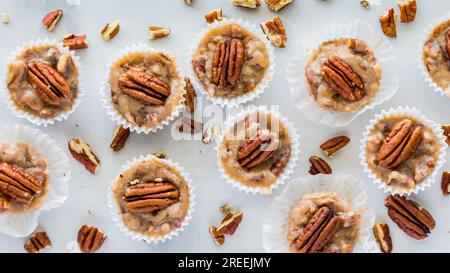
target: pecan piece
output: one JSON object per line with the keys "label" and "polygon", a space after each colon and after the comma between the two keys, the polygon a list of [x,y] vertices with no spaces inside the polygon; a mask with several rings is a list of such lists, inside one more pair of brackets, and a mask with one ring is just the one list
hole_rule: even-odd
{"label": "pecan piece", "polygon": [[101,31],[100,34],[104,40],[109,41],[111,40],[117,35],[120,30],[120,23],[119,21],[115,21],[111,23],[107,23]]}
{"label": "pecan piece", "polygon": [[378,223],[373,226],[373,233],[378,246],[383,253],[391,253],[392,251],[392,240],[390,235],[389,226],[385,223]]}
{"label": "pecan piece", "polygon": [[146,105],[154,105],[158,106],[163,105],[170,94],[170,84],[163,79],[159,77],[145,72],[131,71],[127,71],[120,76],[118,85],[122,92],[127,95],[137,100]]}
{"label": "pecan piece", "polygon": [[209,13],[204,16],[207,23],[210,24],[216,21],[220,21],[219,22],[223,20],[223,16],[222,9],[217,9],[219,10],[215,10]]}
{"label": "pecan piece", "polygon": [[84,49],[88,48],[88,45],[86,35],[82,35],[78,36],[74,34],[71,34],[64,37],[63,36],[62,42],[64,47],[68,47],[71,50],[75,50]]}
{"label": "pecan piece", "polygon": [[130,129],[128,128],[124,128],[120,125],[118,125],[115,130],[114,134],[113,135],[113,139],[110,145],[110,147],[113,152],[117,152],[121,150],[124,146],[130,134]]}
{"label": "pecan piece", "polygon": [[151,40],[160,39],[168,36],[171,32],[171,30],[167,28],[163,27],[155,26],[149,26],[148,28],[149,34],[150,32],[149,39]]}
{"label": "pecan piece", "polygon": [[11,208],[11,202],[8,200],[1,197],[0,198],[0,213],[8,210]]}
{"label": "pecan piece", "polygon": [[389,133],[385,138],[375,158],[374,163],[384,168],[394,169],[406,161],[415,151],[421,143],[423,138],[421,125],[414,128],[412,120],[408,119],[405,119],[397,122]]}
{"label": "pecan piece", "polygon": [[48,64],[36,61],[32,61],[27,64],[27,78],[29,83],[34,89],[39,97],[46,102],[52,105],[60,105],[65,97],[70,96],[70,86],[66,80],[58,71]]}
{"label": "pecan piece", "polygon": [[250,169],[271,159],[275,154],[279,146],[279,139],[273,135],[270,131],[266,130],[259,130],[257,132],[241,145],[237,153],[237,160],[241,166],[245,168]]}
{"label": "pecan piece", "polygon": [[189,78],[187,77],[184,78],[186,84],[184,89],[185,89],[186,92],[184,96],[185,100],[185,103],[191,113],[194,113],[196,105],[196,96],[197,98],[196,92]]}
{"label": "pecan piece", "polygon": [[167,155],[166,154],[165,152],[161,151],[159,152],[153,153],[154,156],[161,159],[165,159]]}
{"label": "pecan piece", "polygon": [[230,86],[235,87],[239,79],[241,72],[245,59],[245,47],[241,40],[234,38],[232,39],[223,39],[217,43],[214,52],[212,63],[212,80],[215,85],[222,87]]}
{"label": "pecan piece", "polygon": [[228,236],[234,235],[239,225],[243,218],[243,213],[238,211],[229,211],[222,221],[221,226],[217,229],[217,233],[220,235],[230,235]]}
{"label": "pecan piece", "polygon": [[349,65],[342,59],[336,56],[330,56],[327,60],[322,67],[322,74],[325,81],[329,86],[331,88],[337,91],[340,97],[350,102],[357,101],[363,98],[365,94],[363,82],[359,75],[357,75]]}
{"label": "pecan piece", "polygon": [[441,182],[441,186],[442,192],[444,196],[448,196],[450,193],[450,173],[446,171],[444,171],[442,175]]}
{"label": "pecan piece", "polygon": [[290,157],[291,147],[287,144],[283,144],[278,150],[274,157],[275,161],[274,162],[270,168],[270,170],[274,175],[278,175],[283,169],[286,165]]}
{"label": "pecan piece", "polygon": [[78,233],[77,240],[80,250],[85,253],[92,253],[97,251],[103,244],[107,237],[101,230],[96,227],[93,226],[83,225],[80,229]]}
{"label": "pecan piece", "polygon": [[94,153],[86,142],[80,138],[77,137],[70,140],[68,144],[68,148],[74,159],[78,161],[85,166],[86,169],[93,174],[95,174],[97,170],[100,165],[100,161],[98,157]]}
{"label": "pecan piece", "polygon": [[232,4],[235,6],[243,7],[248,8],[257,8],[261,5],[260,0],[231,0]]}
{"label": "pecan piece", "polygon": [[382,30],[385,35],[393,38],[397,36],[396,31],[396,25],[395,21],[396,19],[396,15],[393,8],[392,8],[387,11],[379,18],[379,22]]}
{"label": "pecan piece", "polygon": [[0,16],[1,17],[1,21],[5,24],[8,24],[10,20],[9,15],[6,13],[2,13]]}
{"label": "pecan piece", "polygon": [[42,23],[47,30],[49,31],[53,31],[63,14],[63,10],[62,9],[58,9],[48,13],[42,20]]}
{"label": "pecan piece", "polygon": [[332,170],[328,163],[321,158],[317,156],[313,156],[309,158],[311,165],[309,172],[311,175],[324,174],[332,174]]}
{"label": "pecan piece", "polygon": [[341,150],[350,142],[350,138],[344,135],[340,136],[334,137],[326,141],[320,145],[321,150],[328,156],[332,156],[333,155],[337,152]]}
{"label": "pecan piece", "polygon": [[267,6],[269,10],[277,12],[281,10],[287,6],[287,5],[291,4],[294,0],[265,0]]}
{"label": "pecan piece", "polygon": [[385,205],[388,209],[388,214],[391,219],[397,224],[400,229],[413,238],[420,240],[425,239],[431,231],[435,226],[435,221],[431,214],[420,205],[413,201],[405,198],[398,195],[390,195],[385,200]]}
{"label": "pecan piece", "polygon": [[211,225],[209,229],[209,231],[213,239],[215,244],[218,246],[220,246],[224,244],[225,240],[225,236],[218,233],[217,229],[216,227]]}
{"label": "pecan piece", "polygon": [[41,193],[42,189],[42,185],[40,181],[35,177],[31,174],[27,172],[23,169],[19,167],[13,166],[7,163],[0,163],[0,193],[1,193],[12,200],[22,204],[30,204],[34,197],[34,195]]}
{"label": "pecan piece", "polygon": [[417,9],[416,1],[414,0],[406,0],[402,2],[398,2],[398,6],[400,13],[400,22],[404,23],[413,22],[415,18]]}
{"label": "pecan piece", "polygon": [[189,117],[183,116],[180,120],[178,127],[178,131],[182,133],[186,133],[195,134],[201,132],[203,128],[203,123],[195,120]]}
{"label": "pecan piece", "polygon": [[277,47],[284,48],[286,45],[287,39],[286,30],[281,20],[277,15],[276,17],[275,17],[271,20],[265,21],[267,22],[260,23],[260,26],[267,38],[273,45]]}
{"label": "pecan piece", "polygon": [[125,191],[124,197],[126,202],[127,202],[126,206],[127,210],[133,213],[155,213],[168,207],[178,202],[180,195],[178,188],[170,182],[164,181],[159,182],[153,181],[129,186]]}
{"label": "pecan piece", "polygon": [[443,133],[443,134],[446,138],[445,142],[450,146],[450,124],[444,124],[442,125]]}
{"label": "pecan piece", "polygon": [[193,5],[192,4],[192,1],[194,0],[184,0],[184,3],[189,6]]}
{"label": "pecan piece", "polygon": [[32,253],[37,253],[43,250],[44,249],[52,247],[52,244],[48,236],[45,231],[40,231],[42,232],[37,232],[32,235],[26,242],[24,245],[24,248],[27,252]]}

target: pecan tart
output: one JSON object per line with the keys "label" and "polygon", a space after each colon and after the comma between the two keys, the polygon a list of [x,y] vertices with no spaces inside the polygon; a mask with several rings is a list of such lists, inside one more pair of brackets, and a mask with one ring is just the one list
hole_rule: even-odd
{"label": "pecan tart", "polygon": [[350,204],[334,193],[319,192],[305,195],[299,203],[291,210],[289,219],[287,236],[290,251],[298,253],[314,253],[318,252],[327,253],[333,253],[352,252],[353,248],[359,237],[361,226],[361,216],[354,210]]}
{"label": "pecan tart", "polygon": [[270,113],[254,112],[246,115],[243,119],[239,121],[224,135],[222,140],[218,147],[218,156],[219,164],[226,175],[233,180],[246,187],[262,190],[268,193],[288,164],[292,153],[291,137],[288,132],[288,128],[274,115]]}
{"label": "pecan tart", "polygon": [[403,190],[412,190],[419,184],[432,174],[436,166],[442,148],[438,138],[434,133],[433,130],[418,120],[414,118],[402,115],[394,115],[382,119],[377,122],[367,138],[366,151],[366,162],[370,170],[380,179],[390,187]]}
{"label": "pecan tart", "polygon": [[432,32],[429,36],[423,47],[423,61],[428,72],[432,80],[436,85],[445,90],[449,89],[450,79],[450,20],[447,20],[438,25]]}
{"label": "pecan tart", "polygon": [[202,39],[198,47],[192,57],[192,66],[198,80],[209,97],[219,97],[229,99],[238,97],[253,91],[257,88],[265,76],[270,64],[269,55],[268,51],[264,42],[244,28],[234,23],[229,23],[217,27],[211,28]]}
{"label": "pecan tart", "polygon": [[183,88],[184,83],[177,69],[175,58],[163,52],[148,50],[143,51],[129,52],[114,62],[110,68],[109,79],[109,83],[111,90],[111,102],[116,111],[129,123],[140,128],[148,129],[160,124],[168,119],[181,103],[185,92]]}
{"label": "pecan tart", "polygon": [[5,142],[0,144],[0,213],[24,213],[32,211],[38,208],[44,200],[48,191],[48,172],[46,160],[35,150],[27,144],[23,142]]}
{"label": "pecan tart", "polygon": [[305,68],[305,74],[311,96],[319,107],[331,112],[354,112],[359,110],[371,102],[379,90],[381,77],[381,69],[371,48],[362,40],[350,38],[340,38],[322,43],[313,53]]}
{"label": "pecan tart", "polygon": [[123,224],[130,230],[151,238],[160,238],[177,229],[180,228],[188,213],[190,206],[190,191],[188,183],[178,170],[171,166],[166,161],[152,156],[150,159],[138,162],[130,168],[122,173],[112,186],[113,193],[121,211]]}
{"label": "pecan tart", "polygon": [[65,112],[69,112],[73,107],[78,95],[79,91],[78,69],[71,55],[60,50],[56,44],[44,44],[26,47],[14,60],[7,65],[7,76],[6,83],[13,102],[16,108],[43,119],[52,119]]}

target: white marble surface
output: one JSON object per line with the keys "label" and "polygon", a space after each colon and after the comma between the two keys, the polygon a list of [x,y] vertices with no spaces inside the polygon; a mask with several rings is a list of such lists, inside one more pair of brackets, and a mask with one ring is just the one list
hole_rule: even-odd
{"label": "white marble surface", "polygon": [[[248,195],[231,188],[219,175],[216,165],[216,157],[213,144],[205,145],[200,142],[173,141],[168,128],[154,135],[132,135],[122,153],[113,154],[108,147],[114,126],[103,109],[99,96],[99,87],[106,73],[105,64],[118,49],[137,42],[146,43],[155,48],[170,50],[185,70],[186,66],[185,51],[195,32],[205,24],[203,14],[220,6],[228,16],[240,17],[255,23],[274,17],[264,5],[256,10],[248,10],[232,6],[229,0],[194,0],[195,4],[191,7],[185,6],[182,0],[151,1],[141,0],[126,1],[112,0],[81,0],[81,6],[66,6],[65,1],[23,0],[0,0],[0,12],[8,12],[11,22],[7,25],[0,24],[0,56],[1,62],[15,46],[27,40],[46,37],[58,39],[69,33],[88,34],[90,48],[79,53],[87,75],[87,94],[80,106],[67,120],[50,127],[41,129],[55,139],[64,151],[69,138],[79,136],[89,142],[102,160],[102,165],[97,175],[91,175],[78,163],[70,159],[73,175],[70,184],[70,195],[66,203],[59,209],[40,215],[40,226],[47,231],[53,242],[52,252],[64,252],[67,242],[74,240],[79,227],[86,223],[99,226],[109,237],[102,248],[101,252],[262,252],[261,229],[263,214],[273,197]],[[398,38],[391,41],[397,56],[396,64],[400,75],[400,89],[392,99],[373,110],[365,113],[347,127],[335,129],[312,123],[293,106],[285,76],[288,61],[295,55],[295,43],[300,39],[306,39],[315,31],[333,22],[344,22],[356,19],[365,20],[378,29],[378,16],[387,8],[394,5],[396,1],[385,1],[369,10],[362,9],[357,0],[298,0],[280,14],[287,29],[289,40],[286,49],[275,49],[277,64],[275,77],[269,89],[253,103],[259,105],[280,105],[281,112],[294,122],[301,135],[301,153],[299,166],[293,176],[307,175],[307,159],[310,155],[320,153],[318,146],[325,138],[341,133],[347,133],[353,138],[348,148],[330,162],[336,174],[352,174],[363,180],[367,186],[371,202],[379,220],[385,220],[390,224],[394,243],[394,252],[450,252],[450,218],[448,214],[450,207],[450,198],[444,198],[440,191],[439,181],[416,197],[436,218],[437,226],[428,239],[420,242],[410,238],[398,229],[388,218],[383,204],[384,194],[366,178],[358,161],[359,140],[364,127],[375,113],[399,105],[407,105],[419,107],[426,116],[437,122],[450,122],[449,100],[429,88],[419,73],[418,62],[418,40],[423,30],[432,19],[445,15],[450,9],[450,2],[446,0],[418,1],[418,16],[413,24],[398,24]],[[196,185],[197,207],[189,226],[175,239],[156,246],[130,240],[112,223],[106,203],[106,194],[111,180],[116,174],[120,166],[129,159],[144,153],[150,153],[165,150],[170,157],[185,167]],[[208,225],[220,222],[219,206],[226,201],[245,212],[244,219],[235,236],[227,239],[225,245],[219,248],[214,245],[208,233]],[[64,9],[64,16],[54,32],[50,33],[41,26],[41,19],[48,11],[60,7]],[[98,33],[105,23],[114,20],[121,20],[121,31],[112,42],[103,42]],[[0,235],[0,252],[23,252],[24,238],[16,238]],[[147,40],[147,25],[160,25],[169,27],[174,31],[168,38],[153,42]],[[0,104],[0,119],[2,124],[30,124],[25,120],[16,118],[6,110],[5,103]]]}

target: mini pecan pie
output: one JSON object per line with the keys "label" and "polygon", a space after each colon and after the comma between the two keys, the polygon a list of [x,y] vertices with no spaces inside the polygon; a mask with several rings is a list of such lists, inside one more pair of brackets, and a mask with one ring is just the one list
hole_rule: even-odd
{"label": "mini pecan pie", "polygon": [[291,252],[304,253],[314,253],[319,252],[328,253],[351,252],[359,237],[361,226],[361,216],[354,210],[350,204],[338,196],[334,193],[319,192],[305,195],[299,203],[291,210],[288,228],[287,238]]}
{"label": "mini pecan pie", "polygon": [[193,69],[199,81],[210,97],[215,97],[234,98],[255,90],[265,75],[270,63],[267,49],[264,43],[257,37],[242,27],[236,24],[227,24],[211,29],[201,41],[196,51],[193,55],[192,62]]}
{"label": "mini pecan pie", "polygon": [[398,115],[382,119],[375,126],[368,136],[366,150],[366,160],[369,168],[384,182],[391,187],[409,190],[413,189],[430,175],[434,170],[440,151],[442,148],[437,137],[433,133],[432,129],[424,125],[419,121],[413,118]]}
{"label": "mini pecan pie", "polygon": [[266,189],[270,189],[286,166],[289,161],[291,154],[291,140],[286,127],[276,117],[269,113],[264,113],[256,112],[246,116],[243,120],[237,122],[230,131],[225,134],[223,140],[219,145],[218,154],[219,162],[225,173],[232,179],[245,186],[255,188]]}
{"label": "mini pecan pie", "polygon": [[0,144],[0,212],[17,213],[24,213],[34,210],[39,207],[47,195],[48,187],[48,173],[47,164],[45,160],[37,151],[30,147],[26,143],[20,142],[6,142]]}
{"label": "mini pecan pie", "polygon": [[184,92],[182,84],[182,80],[176,66],[176,62],[174,58],[162,52],[147,51],[129,53],[123,56],[112,65],[109,76],[109,83],[111,87],[111,97],[114,108],[131,124],[145,128],[150,128],[161,123],[171,116],[173,112],[181,102]]}
{"label": "mini pecan pie", "polygon": [[55,45],[35,45],[25,49],[15,60],[8,64],[7,69],[7,86],[15,106],[19,109],[44,119],[52,119],[64,112],[70,111],[73,107],[78,94],[78,70],[70,54],[61,52],[59,48]]}
{"label": "mini pecan pie", "polygon": [[163,160],[154,157],[146,161],[139,162],[129,169],[120,174],[120,178],[115,182],[112,188],[113,192],[122,212],[122,220],[125,226],[132,231],[140,233],[153,238],[163,237],[170,232],[179,228],[182,224],[188,212],[190,204],[190,196],[188,183],[176,169],[169,165]]}
{"label": "mini pecan pie", "polygon": [[449,87],[450,81],[450,20],[447,20],[438,25],[432,32],[425,43],[423,47],[423,61],[430,76],[434,83],[446,91]]}
{"label": "mini pecan pie", "polygon": [[340,38],[322,43],[313,53],[305,68],[305,73],[308,83],[309,90],[312,97],[318,106],[328,111],[337,112],[355,112],[371,102],[376,95],[379,89],[381,76],[381,70],[377,63],[374,53],[364,41],[350,38]]}

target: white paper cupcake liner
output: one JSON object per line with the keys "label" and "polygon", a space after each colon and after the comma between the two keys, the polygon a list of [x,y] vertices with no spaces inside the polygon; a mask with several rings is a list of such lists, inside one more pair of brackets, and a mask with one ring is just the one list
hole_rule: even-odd
{"label": "white paper cupcake liner", "polygon": [[[287,71],[287,78],[295,105],[313,122],[325,124],[332,127],[338,127],[347,125],[365,111],[373,108],[391,98],[398,91],[399,81],[396,69],[394,65],[395,55],[394,50],[389,41],[378,32],[380,31],[375,31],[368,23],[357,20],[346,24],[341,23],[333,24],[323,29],[312,36],[306,41],[299,42],[298,50],[299,54],[289,63]],[[306,65],[310,58],[312,53],[325,41],[333,40],[339,38],[356,38],[365,41],[374,53],[382,72],[379,90],[371,102],[355,112],[338,112],[328,111],[318,106],[310,94],[307,80],[304,72]]]}
{"label": "white paper cupcake liner", "polygon": [[[435,182],[435,178],[439,170],[445,162],[446,148],[447,147],[441,126],[428,119],[416,108],[407,106],[400,106],[394,109],[392,108],[387,111],[384,110],[369,121],[369,125],[366,126],[361,141],[360,152],[359,157],[364,168],[364,171],[373,182],[381,189],[383,189],[384,193],[404,195],[409,195],[412,193],[417,194],[429,187]],[[435,164],[435,167],[433,171],[425,180],[418,184],[415,188],[407,190],[408,189],[395,188],[388,185],[384,182],[369,168],[366,158],[366,152],[367,140],[371,132],[379,120],[396,115],[408,116],[418,120],[426,126],[432,129],[435,136],[439,139],[439,143],[441,147],[439,155]]]}
{"label": "white paper cupcake liner", "polygon": [[[22,118],[26,118],[27,120],[35,125],[39,126],[43,125],[45,127],[50,124],[52,124],[56,121],[66,120],[71,113],[75,111],[75,110],[81,102],[84,95],[85,85],[84,74],[79,57],[75,55],[74,51],[70,51],[67,47],[63,47],[62,43],[55,40],[50,40],[46,38],[45,39],[31,40],[18,47],[12,52],[9,55],[6,59],[0,73],[0,95],[5,103],[7,104],[7,108],[17,117]],[[60,113],[58,116],[50,119],[45,119],[37,116],[18,108],[14,102],[6,84],[8,69],[8,64],[12,63],[25,49],[39,45],[54,45],[64,54],[70,54],[78,70],[78,90],[77,97],[74,102],[72,108],[68,111]]]}
{"label": "white paper cupcake liner", "polygon": [[[246,193],[270,195],[276,189],[286,181],[294,171],[294,168],[297,167],[297,163],[300,152],[300,137],[295,128],[293,123],[288,121],[288,119],[281,115],[278,111],[272,110],[268,110],[266,106],[261,106],[257,107],[253,106],[248,106],[245,111],[240,111],[238,114],[227,119],[225,123],[225,129],[221,135],[216,138],[216,147],[218,167],[222,177],[234,188],[236,188],[241,191],[245,191]],[[291,152],[289,160],[281,173],[277,177],[276,181],[269,187],[265,188],[259,187],[251,187],[243,184],[229,176],[225,171],[222,166],[220,158],[220,146],[224,138],[226,133],[230,131],[233,126],[238,122],[242,120],[248,115],[257,112],[273,115],[286,129],[291,142]]]}
{"label": "white paper cupcake liner", "polygon": [[178,116],[183,109],[185,100],[184,96],[185,90],[184,91],[185,83],[178,67],[177,66],[177,71],[180,78],[179,82],[175,84],[175,88],[182,91],[182,95],[179,104],[172,110],[172,114],[158,124],[151,127],[141,126],[132,124],[125,119],[111,103],[111,87],[109,83],[109,73],[112,66],[120,59],[128,54],[135,52],[161,52],[171,57],[175,60],[177,59],[165,50],[156,50],[144,44],[140,43],[138,44],[134,44],[119,51],[112,59],[107,66],[107,74],[105,79],[101,86],[100,91],[103,105],[111,119],[125,128],[129,128],[132,132],[143,133],[147,134],[151,132],[153,133],[167,125]]}
{"label": "white paper cupcake liner", "polygon": [[62,205],[68,197],[68,182],[71,176],[71,170],[65,153],[57,146],[55,141],[39,130],[26,126],[14,125],[16,126],[4,126],[0,127],[0,143],[10,141],[21,141],[26,143],[31,147],[40,153],[40,155],[47,161],[49,177],[48,191],[47,195],[40,206],[35,210],[21,214],[4,212],[0,214],[0,232],[16,237],[23,237],[27,236],[35,230],[38,224],[38,217],[42,211],[49,211]]}
{"label": "white paper cupcake liner", "polygon": [[[151,243],[155,244],[169,240],[179,235],[179,232],[183,231],[188,225],[194,211],[195,201],[194,187],[192,182],[187,173],[178,164],[169,159],[160,159],[152,155],[146,155],[148,156],[141,155],[140,157],[134,158],[121,167],[120,171],[113,181],[107,195],[107,204],[110,209],[112,219],[120,229],[123,232],[129,237],[137,241],[144,241],[150,244]],[[123,223],[122,214],[112,189],[113,185],[119,178],[120,174],[131,168],[136,164],[143,161],[147,161],[152,160],[160,161],[177,170],[180,175],[184,178],[188,185],[190,198],[189,209],[180,227],[177,229],[171,231],[164,236],[160,237],[153,237],[131,230]]]}
{"label": "white paper cupcake liner", "polygon": [[263,221],[263,245],[266,251],[270,253],[283,253],[290,252],[287,238],[288,230],[288,225],[291,211],[302,199],[304,195],[319,192],[324,192],[335,193],[341,198],[350,204],[355,211],[361,215],[362,222],[359,237],[353,249],[353,253],[358,253],[377,252],[377,248],[375,243],[370,238],[371,231],[374,223],[375,214],[368,202],[368,198],[367,191],[363,183],[358,179],[352,176],[346,175],[320,175],[301,177],[291,180],[279,196],[275,198],[265,213]]}
{"label": "white paper cupcake liner", "polygon": [[423,58],[423,47],[432,32],[437,26],[445,21],[450,20],[450,11],[447,14],[435,20],[428,24],[426,28],[424,29],[420,39],[419,38],[418,53],[419,51],[418,58],[418,64],[420,71],[424,78],[426,83],[435,91],[446,97],[450,97],[450,88],[444,89],[436,84],[430,76],[425,65]]}
{"label": "white paper cupcake liner", "polygon": [[[186,59],[187,61],[187,69],[188,75],[192,82],[196,90],[202,90],[202,91],[210,101],[222,107],[228,106],[229,107],[236,107],[241,104],[249,102],[259,97],[269,85],[273,78],[275,67],[275,56],[273,52],[273,48],[258,26],[250,23],[250,22],[240,19],[228,18],[224,18],[222,21],[209,24],[195,35],[193,40],[190,45]],[[213,28],[227,24],[236,24],[247,30],[261,40],[266,47],[270,63],[268,68],[266,69],[264,77],[254,90],[240,96],[234,98],[214,97],[210,97],[198,79],[196,74],[193,70],[191,62],[196,51],[203,37]]]}

